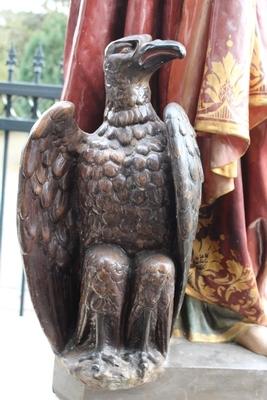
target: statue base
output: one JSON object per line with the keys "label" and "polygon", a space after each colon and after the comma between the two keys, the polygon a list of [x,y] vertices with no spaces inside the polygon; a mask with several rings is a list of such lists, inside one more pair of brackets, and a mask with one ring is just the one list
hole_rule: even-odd
{"label": "statue base", "polygon": [[254,398],[258,400],[267,400],[267,357],[257,355],[237,345],[231,343],[221,344],[207,344],[191,343],[183,339],[171,339],[169,355],[166,361],[165,371],[155,382],[151,382],[133,389],[111,391],[93,390],[69,374],[59,359],[55,360],[53,387],[53,391],[60,400],[152,400],[168,398],[175,400],[205,400],[209,399],[216,400],[250,400]]}
{"label": "statue base", "polygon": [[62,364],[71,375],[92,389],[112,390],[125,389],[136,387],[148,382],[154,381],[163,373],[164,357],[156,349],[150,350],[150,355],[152,359],[146,358],[146,366],[145,370],[141,370],[140,360],[142,352],[135,351],[130,352],[126,351],[115,352],[113,348],[105,347],[104,351],[100,353],[96,353],[88,351],[88,346],[80,346],[80,348],[64,352],[61,356],[57,358],[57,361]]}

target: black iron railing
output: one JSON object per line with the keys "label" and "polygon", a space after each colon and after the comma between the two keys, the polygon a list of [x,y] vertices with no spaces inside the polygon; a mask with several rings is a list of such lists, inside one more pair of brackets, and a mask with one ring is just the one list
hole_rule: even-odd
{"label": "black iron railing", "polygon": [[[19,82],[13,81],[14,73],[17,61],[15,48],[11,47],[8,53],[8,58],[6,62],[7,68],[7,81],[0,81],[0,96],[3,106],[3,111],[0,115],[0,135],[3,135],[3,150],[1,182],[0,209],[0,258],[1,254],[3,233],[3,223],[6,181],[7,177],[7,160],[9,148],[9,140],[12,132],[29,132],[34,123],[41,113],[40,103],[43,99],[50,100],[51,103],[60,98],[62,89],[63,65],[62,60],[59,64],[59,78],[60,84],[56,85],[41,83],[42,72],[44,67],[44,55],[42,47],[39,45],[36,49],[32,64],[33,70],[33,82]],[[16,104],[20,99],[26,100],[28,115],[24,116],[17,115]],[[23,316],[25,286],[25,278],[22,271],[20,302],[19,314]]]}

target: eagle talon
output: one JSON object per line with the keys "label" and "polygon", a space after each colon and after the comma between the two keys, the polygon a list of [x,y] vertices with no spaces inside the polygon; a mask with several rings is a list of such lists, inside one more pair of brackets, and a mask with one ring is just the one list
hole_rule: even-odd
{"label": "eagle talon", "polygon": [[120,365],[118,358],[118,357],[112,354],[109,354],[103,351],[95,351],[93,352],[88,354],[78,359],[81,364],[84,361],[91,361],[92,363],[91,369],[95,371],[95,372],[99,372],[101,369],[101,365],[108,364],[114,367],[119,367]]}
{"label": "eagle talon", "polygon": [[119,365],[118,361],[116,361],[116,359],[117,357],[113,355],[108,355],[104,353],[102,353],[102,360],[112,365],[113,366],[114,366],[118,367]]}
{"label": "eagle talon", "polygon": [[91,368],[94,373],[96,373],[100,372],[100,365],[95,363],[96,364],[93,364]]}
{"label": "eagle talon", "polygon": [[148,352],[147,355],[148,361],[149,359],[152,363],[157,364],[160,362],[160,358],[155,355],[151,352]]}
{"label": "eagle talon", "polygon": [[137,369],[138,367],[137,372],[140,377],[141,378],[143,379],[149,367],[149,362],[148,355],[146,352],[142,351],[140,353],[139,351],[137,358],[138,358]]}
{"label": "eagle talon", "polygon": [[91,352],[93,353],[88,353],[88,354],[80,358],[79,357],[79,362],[87,361],[92,360],[98,357],[99,353],[100,352]]}

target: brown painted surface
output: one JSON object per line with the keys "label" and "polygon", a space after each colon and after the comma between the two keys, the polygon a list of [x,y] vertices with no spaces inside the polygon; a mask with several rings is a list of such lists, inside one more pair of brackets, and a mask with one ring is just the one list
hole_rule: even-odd
{"label": "brown painted surface", "polygon": [[165,111],[164,122],[158,117],[150,102],[151,96],[149,84],[150,77],[163,64],[175,58],[182,58],[185,53],[184,47],[176,41],[152,41],[149,35],[129,36],[109,44],[105,52],[104,67],[106,91],[106,104],[103,123],[92,135],[80,129],[74,117],[74,105],[69,102],[59,102],[46,112],[34,126],[23,154],[20,175],[18,206],[18,220],[19,234],[31,296],[40,321],[54,350],[62,355],[69,370],[89,385],[100,387],[128,387],[148,381],[159,372],[168,348],[173,320],[179,311],[184,293],[197,223],[201,194],[202,170],[194,132],[184,111],[177,104],[170,104]]}

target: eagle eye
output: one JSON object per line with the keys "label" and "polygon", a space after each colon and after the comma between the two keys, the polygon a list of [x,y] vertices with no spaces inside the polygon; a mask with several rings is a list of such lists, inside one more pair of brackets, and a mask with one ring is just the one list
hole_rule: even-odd
{"label": "eagle eye", "polygon": [[126,54],[131,52],[135,49],[136,45],[136,43],[132,42],[128,42],[126,43],[118,43],[116,47],[115,53],[118,54]]}

